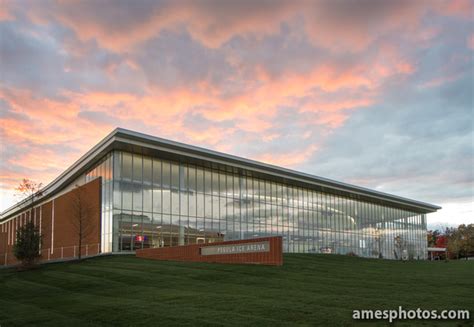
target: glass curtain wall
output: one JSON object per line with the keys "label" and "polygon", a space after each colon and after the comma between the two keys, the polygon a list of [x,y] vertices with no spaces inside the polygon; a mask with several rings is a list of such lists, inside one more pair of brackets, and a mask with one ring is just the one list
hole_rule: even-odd
{"label": "glass curtain wall", "polygon": [[87,181],[102,175],[103,187],[102,252],[131,251],[142,248],[171,246],[281,235],[285,252],[353,254],[366,257],[399,259],[403,257],[415,259],[426,259],[426,215],[317,191],[288,184],[279,183],[232,172],[154,158],[141,155],[115,151],[107,156],[101,163],[87,174]]}
{"label": "glass curtain wall", "polygon": [[86,175],[86,183],[98,177],[102,177],[101,197],[102,201],[101,210],[102,217],[101,218],[101,253],[112,252],[112,240],[113,236],[112,229],[113,201],[112,202],[113,191],[113,153],[109,153],[90,171]]}

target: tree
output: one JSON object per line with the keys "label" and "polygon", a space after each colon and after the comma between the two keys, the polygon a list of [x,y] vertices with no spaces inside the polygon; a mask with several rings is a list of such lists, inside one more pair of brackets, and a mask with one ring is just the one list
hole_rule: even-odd
{"label": "tree", "polygon": [[84,240],[93,232],[95,228],[93,220],[93,216],[95,212],[95,208],[87,201],[85,192],[83,187],[76,186],[75,190],[72,193],[72,224],[75,232],[77,236],[78,252],[78,259],[81,260],[82,255],[81,251],[83,244]]}
{"label": "tree", "polygon": [[33,217],[32,212],[35,200],[42,195],[41,186],[42,188],[42,183],[37,183],[27,178],[23,178],[21,183],[19,185],[15,190],[18,193],[15,195],[19,196],[27,202],[26,210],[30,210],[30,219],[34,218]]}
{"label": "tree", "polygon": [[465,227],[465,232],[464,230],[465,240],[465,247],[466,255],[470,257],[474,257],[474,224],[470,224],[466,226]]}
{"label": "tree", "polygon": [[448,251],[455,254],[456,258],[467,257],[474,255],[474,224],[464,225],[466,224],[462,224],[455,228],[447,228],[446,231],[447,243]]}
{"label": "tree", "polygon": [[375,240],[377,245],[376,254],[377,256],[378,254],[378,258],[382,259],[383,257],[382,250],[382,238],[381,233],[379,228],[376,228],[375,231]]}
{"label": "tree", "polygon": [[457,231],[457,228],[453,227],[449,228],[448,226],[445,231],[445,233],[447,240],[447,249],[449,253],[453,255],[458,259],[459,257],[460,248],[460,244]]}
{"label": "tree", "polygon": [[16,235],[16,241],[13,249],[15,257],[22,262],[23,267],[30,267],[35,264],[37,259],[41,256],[40,252],[40,248],[42,240],[42,236],[40,233],[39,228],[35,226],[33,222],[29,221],[23,226],[18,229]]}
{"label": "tree", "polygon": [[437,239],[439,238],[442,233],[438,230],[429,230],[427,234],[427,239],[429,248],[430,247],[436,247]]}
{"label": "tree", "polygon": [[406,248],[406,243],[404,239],[401,235],[397,235],[394,239],[394,243],[395,247],[394,252],[395,258],[398,260],[406,260],[405,256]]}

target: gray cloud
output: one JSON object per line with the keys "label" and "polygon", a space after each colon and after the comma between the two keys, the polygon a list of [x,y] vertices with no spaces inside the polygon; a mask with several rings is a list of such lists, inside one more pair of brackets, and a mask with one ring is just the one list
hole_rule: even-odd
{"label": "gray cloud", "polygon": [[473,121],[472,92],[468,91],[472,88],[472,68],[467,67],[467,71],[461,79],[438,88],[421,91],[400,85],[396,88],[387,90],[382,98],[389,99],[386,104],[377,104],[368,109],[355,112],[348,119],[344,127],[335,131],[324,146],[304,168],[316,174],[365,185],[406,196],[428,201],[443,202],[468,199],[473,197],[474,172]]}
{"label": "gray cloud", "polygon": [[6,22],[0,23],[0,33],[1,37],[0,48],[0,69],[2,76],[2,84],[5,86],[29,89],[51,96],[55,95],[54,89],[61,88],[72,88],[74,87],[64,70],[65,55],[60,54],[60,47],[55,43],[54,39],[41,39],[36,35],[32,34],[31,31],[19,29],[14,23]]}
{"label": "gray cloud", "polygon": [[146,42],[139,48],[135,49],[132,55],[136,64],[140,66],[150,84],[161,87],[168,88],[179,86],[189,88],[195,87],[197,82],[206,81],[213,85],[217,86],[224,82],[233,72],[222,51],[210,49],[205,47],[191,38],[185,31],[177,32],[170,32],[164,31],[154,38]]}

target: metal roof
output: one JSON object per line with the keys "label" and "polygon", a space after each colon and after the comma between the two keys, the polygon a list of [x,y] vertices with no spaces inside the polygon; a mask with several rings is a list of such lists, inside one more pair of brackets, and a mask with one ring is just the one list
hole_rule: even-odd
{"label": "metal roof", "polygon": [[[121,128],[117,128],[107,136],[79,159],[70,167],[45,187],[42,191],[43,196],[36,201],[42,201],[61,191],[82,174],[89,169],[108,152],[115,149],[127,150],[135,152],[145,150],[168,154],[236,168],[268,176],[272,176],[290,182],[302,183],[309,186],[313,185],[328,191],[336,191],[353,195],[357,195],[390,204],[406,206],[427,213],[442,209],[439,206],[394,195],[317,176],[308,174],[285,168],[211,150],[161,138]],[[0,220],[7,219],[25,207],[30,202],[26,199],[3,211],[0,215]]]}

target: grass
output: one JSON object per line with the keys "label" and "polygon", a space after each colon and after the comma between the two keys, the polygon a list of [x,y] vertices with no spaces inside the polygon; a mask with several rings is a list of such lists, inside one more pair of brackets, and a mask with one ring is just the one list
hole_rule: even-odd
{"label": "grass", "polygon": [[[0,326],[165,326],[169,325],[188,326],[272,326],[319,325],[330,326],[367,325],[371,326],[388,324],[382,321],[361,322],[352,320],[352,309],[397,309],[399,305],[407,309],[468,309],[474,315],[474,261],[428,262],[401,262],[358,258],[334,255],[286,254],[284,258],[284,267],[278,267],[170,262],[140,259],[132,256],[114,256],[94,258],[78,263],[49,264],[32,271],[18,272],[12,269],[0,270]],[[395,325],[461,325],[474,326],[472,321],[400,321]]]}

